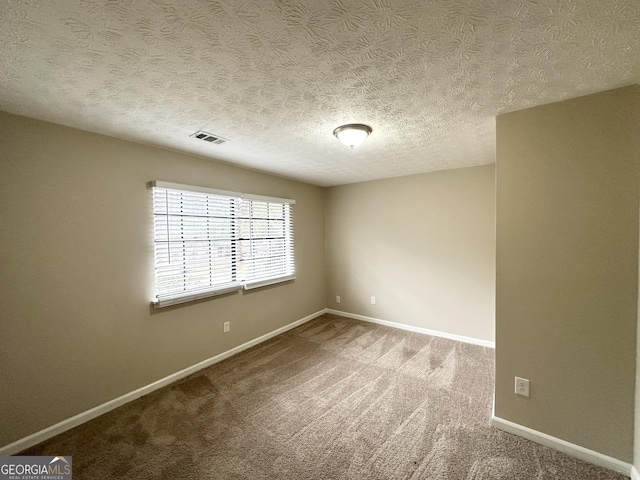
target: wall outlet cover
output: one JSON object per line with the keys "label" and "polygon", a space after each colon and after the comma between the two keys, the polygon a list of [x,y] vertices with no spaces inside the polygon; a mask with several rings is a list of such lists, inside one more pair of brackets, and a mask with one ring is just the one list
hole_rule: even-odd
{"label": "wall outlet cover", "polygon": [[515,393],[522,396],[529,397],[529,381],[530,380],[519,377],[515,377]]}

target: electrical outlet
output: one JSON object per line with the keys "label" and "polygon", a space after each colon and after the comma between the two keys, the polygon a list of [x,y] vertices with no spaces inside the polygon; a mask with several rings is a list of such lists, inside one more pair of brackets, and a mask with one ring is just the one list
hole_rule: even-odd
{"label": "electrical outlet", "polygon": [[228,321],[223,323],[223,329],[224,333],[228,333],[230,330],[230,322]]}
{"label": "electrical outlet", "polygon": [[515,377],[515,393],[522,396],[529,397],[529,380],[527,379],[522,378],[518,377]]}
{"label": "electrical outlet", "polygon": [[341,303],[341,298],[340,296],[336,296],[336,303],[339,304]]}
{"label": "electrical outlet", "polygon": [[375,305],[376,303],[376,298],[375,296],[371,296],[370,299],[372,305]]}

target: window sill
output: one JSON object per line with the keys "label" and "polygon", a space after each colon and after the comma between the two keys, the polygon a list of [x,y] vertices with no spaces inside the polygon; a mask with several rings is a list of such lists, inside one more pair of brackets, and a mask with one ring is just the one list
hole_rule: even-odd
{"label": "window sill", "polygon": [[283,277],[269,278],[261,280],[224,286],[211,290],[204,290],[197,292],[192,292],[180,295],[170,296],[152,301],[152,305],[156,309],[194,301],[225,294],[241,290],[251,290],[267,286],[290,281],[296,279],[296,275],[288,275]]}
{"label": "window sill", "polygon": [[289,281],[296,279],[296,275],[287,275],[287,276],[272,278],[267,278],[267,279],[250,282],[245,283],[243,286],[243,290],[249,290],[266,286]]}
{"label": "window sill", "polygon": [[231,284],[233,285],[224,286],[211,290],[205,290],[197,292],[192,292],[185,294],[172,296],[165,298],[158,299],[152,302],[153,308],[161,308],[174,305],[193,301],[208,298],[214,296],[221,295],[241,290],[243,288],[242,284]]}

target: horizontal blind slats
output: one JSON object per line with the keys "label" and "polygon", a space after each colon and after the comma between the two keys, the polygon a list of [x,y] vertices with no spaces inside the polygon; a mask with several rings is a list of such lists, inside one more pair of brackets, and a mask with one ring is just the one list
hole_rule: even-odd
{"label": "horizontal blind slats", "polygon": [[156,306],[162,306],[192,299],[234,290],[241,282],[247,289],[295,278],[295,267],[293,245],[293,231],[292,200],[246,195],[242,197],[234,192],[218,191],[194,187],[195,191],[169,188],[164,186],[153,188],[154,237],[156,272]]}

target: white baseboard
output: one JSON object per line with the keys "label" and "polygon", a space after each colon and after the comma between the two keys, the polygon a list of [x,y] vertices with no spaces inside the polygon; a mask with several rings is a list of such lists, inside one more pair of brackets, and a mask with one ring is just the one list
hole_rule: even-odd
{"label": "white baseboard", "polygon": [[[617,459],[549,435],[495,416],[492,416],[492,425],[497,428],[504,431],[527,439],[577,458],[596,465],[609,469],[627,476],[632,476],[632,465]],[[637,479],[640,480],[636,470],[635,474]]]}
{"label": "white baseboard", "polygon": [[469,337],[428,329],[385,320],[378,319],[371,317],[330,309],[326,309],[326,313],[328,313],[377,324],[405,330],[454,340],[466,343],[469,343],[495,349],[495,342]]}
{"label": "white baseboard", "polygon": [[640,473],[636,467],[634,466],[632,466],[631,471],[631,480],[640,480]]}
{"label": "white baseboard", "polygon": [[317,312],[229,350],[159,380],[81,413],[3,447],[0,447],[0,456],[13,455],[25,449],[33,446],[95,418],[172,383],[245,350],[318,317],[326,312],[326,308]]}

